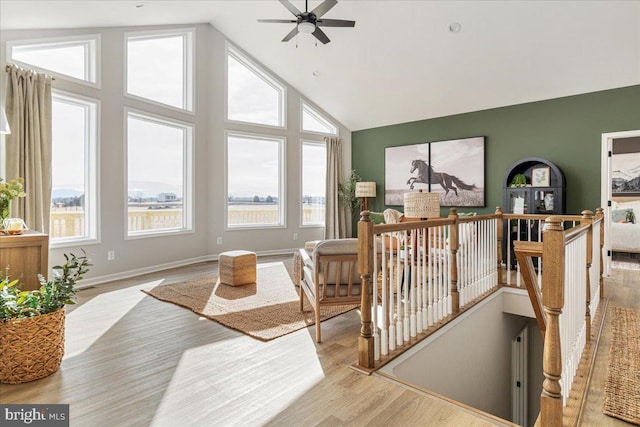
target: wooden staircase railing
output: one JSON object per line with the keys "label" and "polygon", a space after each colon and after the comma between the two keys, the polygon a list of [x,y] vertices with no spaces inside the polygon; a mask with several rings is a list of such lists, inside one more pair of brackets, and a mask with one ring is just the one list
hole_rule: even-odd
{"label": "wooden staircase railing", "polygon": [[494,214],[460,218],[456,208],[451,208],[449,217],[392,224],[373,225],[368,211],[364,211],[358,225],[358,271],[362,278],[361,321],[361,333],[358,343],[358,361],[354,368],[369,373],[377,369],[426,337],[496,290],[500,283],[502,260],[503,215],[499,207]]}
{"label": "wooden staircase railing", "polygon": [[[598,208],[595,218],[591,211],[583,211],[578,225],[568,230],[564,230],[562,216],[550,216],[545,221],[542,242],[514,242],[514,249],[533,308],[544,339],[543,368],[545,378],[541,398],[541,411],[539,420],[541,426],[561,426],[566,420],[563,412],[584,347],[591,337],[591,322],[602,292],[602,274],[603,210]],[[532,260],[536,256],[543,260],[542,281],[540,285]],[[598,271],[591,271],[595,260]],[[593,256],[596,251],[600,251],[600,256]],[[561,325],[560,316],[565,317]],[[584,320],[578,320],[582,315]]]}

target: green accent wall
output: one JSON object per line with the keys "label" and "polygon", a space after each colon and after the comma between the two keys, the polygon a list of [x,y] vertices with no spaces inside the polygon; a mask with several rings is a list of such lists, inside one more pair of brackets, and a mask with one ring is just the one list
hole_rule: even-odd
{"label": "green accent wall", "polygon": [[[585,209],[595,210],[600,205],[601,137],[603,133],[640,129],[640,85],[627,87],[499,108],[357,131],[352,133],[352,166],[364,181],[377,181],[377,198],[370,200],[372,211],[384,211],[384,163],[385,147],[481,136],[486,136],[485,161],[486,208],[461,208],[460,212],[473,211],[481,213],[495,212],[495,206],[503,206],[504,173],[514,162],[527,157],[541,157],[554,163],[564,172],[566,180],[566,213],[576,214]],[[442,214],[446,215],[448,208],[442,208]]]}

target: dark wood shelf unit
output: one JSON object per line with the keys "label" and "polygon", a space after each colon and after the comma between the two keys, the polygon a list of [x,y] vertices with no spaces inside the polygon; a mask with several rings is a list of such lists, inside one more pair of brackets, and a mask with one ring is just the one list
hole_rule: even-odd
{"label": "dark wood shelf unit", "polygon": [[[565,214],[565,178],[563,172],[554,163],[541,158],[531,157],[520,160],[512,165],[505,173],[504,182],[504,213],[514,213],[514,207],[516,199],[522,199],[524,205],[522,214]],[[507,238],[511,242],[515,240],[527,240],[538,241],[539,229],[536,221],[520,221],[520,226],[512,224],[510,228],[506,219],[504,225],[505,229],[503,247],[505,259],[506,261],[506,248],[513,245],[507,245]],[[549,168],[549,180],[548,185],[540,186],[532,186],[532,179],[533,170],[538,168]],[[510,187],[513,180],[518,173],[524,175],[528,185],[524,187]],[[515,265],[515,255],[512,248],[511,259]]]}

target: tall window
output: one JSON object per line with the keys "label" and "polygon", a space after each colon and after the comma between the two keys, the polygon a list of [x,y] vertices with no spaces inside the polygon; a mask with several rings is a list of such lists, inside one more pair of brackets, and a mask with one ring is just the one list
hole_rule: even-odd
{"label": "tall window", "polygon": [[262,136],[234,133],[227,133],[226,142],[227,166],[227,227],[231,228],[265,226],[284,226],[284,217],[283,185],[284,179],[283,169],[284,161],[284,138]]}
{"label": "tall window", "polygon": [[302,226],[324,226],[325,222],[326,167],[326,145],[323,143],[304,141],[302,143]]}
{"label": "tall window", "polygon": [[132,237],[190,230],[192,226],[191,213],[192,199],[191,195],[192,183],[192,141],[193,127],[187,124],[149,115],[127,109],[127,174],[128,236]]}
{"label": "tall window", "polygon": [[269,76],[249,60],[234,49],[228,45],[227,52],[227,119],[232,120],[278,127],[285,127],[284,108],[285,87]]}
{"label": "tall window", "polygon": [[69,78],[96,85],[99,80],[99,51],[100,39],[99,35],[84,35],[77,37],[68,37],[52,38],[44,40],[37,40],[15,41],[7,43],[8,55],[9,60],[36,68],[62,78]]}
{"label": "tall window", "polygon": [[97,164],[98,102],[56,91],[52,95],[52,204],[50,218],[50,232],[52,245],[76,244],[80,241],[97,239]]}
{"label": "tall window", "polygon": [[306,132],[334,135],[338,135],[338,127],[316,110],[303,101],[301,102],[302,112],[302,130]]}
{"label": "tall window", "polygon": [[176,32],[126,33],[126,47],[127,75],[126,90],[128,94],[179,109],[193,111],[193,30],[184,30]]}

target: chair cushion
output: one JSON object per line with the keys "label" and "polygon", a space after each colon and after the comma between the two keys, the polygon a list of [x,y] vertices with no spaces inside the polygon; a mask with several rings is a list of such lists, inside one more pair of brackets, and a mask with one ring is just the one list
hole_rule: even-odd
{"label": "chair cushion", "polygon": [[375,225],[384,224],[385,222],[384,214],[379,212],[370,212],[370,218],[371,220]]}
{"label": "chair cushion", "polygon": [[347,238],[345,239],[332,239],[320,241],[313,250],[314,263],[317,255],[326,255],[349,254],[358,254],[358,238]]}

